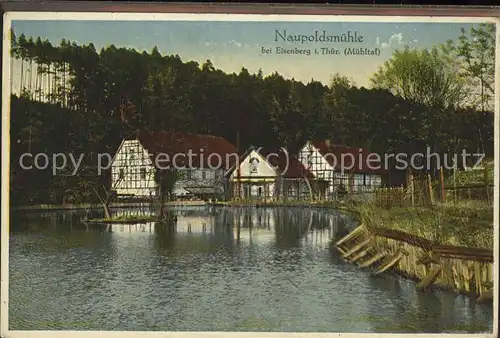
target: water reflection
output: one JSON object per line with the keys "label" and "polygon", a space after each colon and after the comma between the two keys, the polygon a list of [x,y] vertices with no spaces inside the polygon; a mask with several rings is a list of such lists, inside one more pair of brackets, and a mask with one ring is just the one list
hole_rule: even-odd
{"label": "water reflection", "polygon": [[[414,283],[387,276],[373,277],[342,260],[336,252],[328,250],[330,243],[347,232],[354,225],[345,214],[313,208],[304,209],[282,208],[221,208],[186,207],[170,209],[168,221],[161,223],[93,225],[83,223],[84,218],[102,217],[101,210],[52,212],[13,213],[10,243],[10,329],[158,330],[277,331],[403,332],[478,331],[492,329],[492,307],[473,305],[466,298],[443,292],[416,293]],[[147,215],[149,210],[112,210],[117,215],[139,213]]]}
{"label": "water reflection", "polygon": [[[312,243],[316,245],[327,245],[338,232],[345,229],[348,218],[343,215],[333,212],[328,213],[319,209],[309,209],[300,213],[294,212],[287,208],[274,209],[270,208],[242,208],[188,208],[172,211],[172,216],[176,219],[169,223],[158,225],[153,222],[130,224],[111,224],[107,229],[114,233],[154,233],[158,236],[163,237],[160,242],[166,238],[173,238],[173,233],[198,234],[204,234],[210,237],[219,237],[214,235],[225,234],[238,242],[250,244],[265,243],[273,243],[280,247],[291,247],[300,246],[303,242]],[[122,216],[133,214],[133,210],[116,210],[113,215]],[[140,213],[148,215],[152,213],[144,210]]]}

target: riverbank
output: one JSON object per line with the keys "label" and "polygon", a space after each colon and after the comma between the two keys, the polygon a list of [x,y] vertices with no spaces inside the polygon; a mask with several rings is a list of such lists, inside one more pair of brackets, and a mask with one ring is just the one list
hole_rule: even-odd
{"label": "riverbank", "polygon": [[326,208],[335,209],[343,206],[346,204],[342,201],[335,202],[331,201],[297,201],[293,200],[287,201],[262,201],[246,200],[248,201],[240,200],[236,201],[219,202],[210,205],[218,206],[239,207],[255,207],[259,208],[268,207],[302,207],[306,208],[315,207],[322,207]]}
{"label": "riverbank", "polygon": [[[75,204],[53,205],[49,204],[37,205],[13,206],[12,205],[11,210],[20,211],[24,210],[28,211],[31,210],[35,211],[50,210],[75,210],[96,209],[100,209],[104,208],[99,204],[83,203],[81,204]],[[110,204],[110,208],[143,208],[150,207],[150,203],[146,202],[130,202],[126,203],[114,203]],[[204,206],[208,204],[203,201],[175,201],[173,202],[165,202],[164,206]]]}
{"label": "riverbank", "polygon": [[398,208],[385,209],[368,204],[351,206],[348,208],[358,217],[360,225],[353,231],[334,244],[336,248],[348,262],[355,264],[360,268],[370,268],[375,275],[388,271],[418,281],[417,288],[423,290],[435,286],[475,296],[479,302],[491,301],[493,294],[493,206],[480,201],[467,201],[454,204],[439,204],[432,207]]}
{"label": "riverbank", "polygon": [[[165,206],[213,206],[248,207],[322,207],[335,208],[344,205],[343,201],[335,203],[331,201],[298,201],[294,200],[286,201],[266,201],[244,200],[224,201],[212,203],[199,200],[192,201],[180,201],[164,202]],[[50,204],[28,205],[12,206],[10,210],[32,210],[36,211],[47,210],[70,210],[93,209],[102,209],[102,205],[89,203],[81,203],[79,204],[58,204],[60,205]],[[150,202],[121,202],[119,203],[111,203],[110,208],[141,208],[150,207]]]}

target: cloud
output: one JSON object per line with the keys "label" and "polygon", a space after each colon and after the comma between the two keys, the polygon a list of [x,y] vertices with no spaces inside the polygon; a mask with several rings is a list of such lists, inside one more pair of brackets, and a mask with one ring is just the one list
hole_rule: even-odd
{"label": "cloud", "polygon": [[[242,46],[242,43],[239,42],[234,40],[231,40],[227,42],[227,45],[231,46],[235,46],[239,48],[243,47]],[[224,45],[226,45],[225,43]]]}
{"label": "cloud", "polygon": [[394,44],[396,44],[401,45],[403,42],[403,37],[402,33],[395,33],[391,35],[391,37],[385,42],[381,42],[380,38],[378,36],[376,40],[377,44],[381,46],[381,48],[386,48]]}

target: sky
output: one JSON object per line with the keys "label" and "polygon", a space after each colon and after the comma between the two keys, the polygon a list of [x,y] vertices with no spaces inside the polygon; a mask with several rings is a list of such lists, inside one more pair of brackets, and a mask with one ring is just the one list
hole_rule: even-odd
{"label": "sky", "polygon": [[[461,23],[379,23],[331,22],[230,22],[204,21],[12,21],[12,27],[18,37],[22,32],[28,37],[47,39],[57,46],[63,38],[81,44],[93,43],[97,50],[113,44],[118,47],[126,47],[149,51],[156,45],[162,54],[177,54],[185,61],[196,61],[201,64],[209,58],[215,67],[229,73],[238,72],[244,67],[254,74],[261,68],[265,76],[277,71],[285,77],[307,82],[313,79],[328,84],[332,75],[338,72],[355,81],[356,85],[369,87],[371,77],[384,62],[390,58],[395,49],[402,49],[406,45],[419,48],[427,48],[444,43],[449,39],[456,40],[460,35],[461,28],[469,29],[473,24]],[[321,43],[301,44],[293,42],[275,42],[275,30],[285,30],[290,34],[313,34],[315,30],[320,31],[326,30],[329,36],[355,31],[364,38],[361,44]],[[379,56],[354,56],[336,55],[292,55],[262,54],[262,47],[271,47],[274,51],[277,46],[289,48],[307,48],[334,47],[343,51],[344,47],[380,48]],[[19,64],[12,71],[19,72]]]}

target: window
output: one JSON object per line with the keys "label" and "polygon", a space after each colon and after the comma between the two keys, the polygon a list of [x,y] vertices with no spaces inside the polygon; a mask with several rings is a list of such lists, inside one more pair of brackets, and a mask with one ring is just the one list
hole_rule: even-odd
{"label": "window", "polygon": [[141,175],[141,179],[144,179],[142,180],[146,179],[146,170],[145,168],[141,168],[140,171]]}
{"label": "window", "polygon": [[124,170],[122,167],[119,171],[119,179],[123,179],[125,175]]}
{"label": "window", "polygon": [[258,173],[258,169],[259,161],[257,158],[254,157],[250,159],[249,164],[250,169],[250,173]]}
{"label": "window", "polygon": [[206,178],[207,174],[206,176],[206,171],[202,170],[202,179],[206,179],[207,177]]}
{"label": "window", "polygon": [[188,169],[187,171],[186,169],[186,178],[188,179],[192,179],[192,171]]}
{"label": "window", "polygon": [[312,153],[308,153],[307,155],[306,153],[306,161],[312,161]]}

